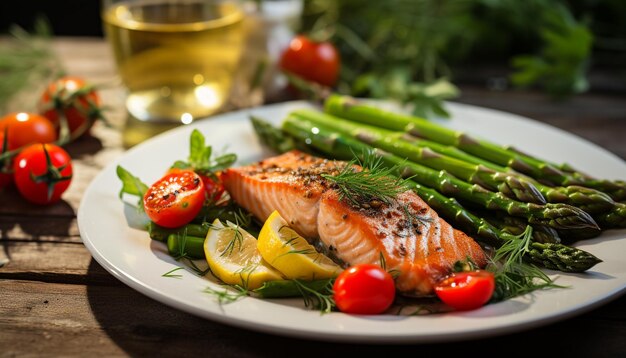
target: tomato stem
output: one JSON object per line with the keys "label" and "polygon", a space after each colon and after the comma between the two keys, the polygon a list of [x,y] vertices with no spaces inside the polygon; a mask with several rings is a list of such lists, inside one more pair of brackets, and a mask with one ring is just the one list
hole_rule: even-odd
{"label": "tomato stem", "polygon": [[59,167],[55,167],[52,162],[51,158],[48,152],[45,144],[42,144],[43,149],[46,159],[46,172],[40,175],[34,175],[31,170],[30,176],[33,182],[38,183],[46,183],[48,188],[47,196],[49,201],[51,199],[54,191],[54,186],[59,182],[72,179],[72,175],[64,176],[60,173],[66,168],[67,165],[63,165]]}
{"label": "tomato stem", "polygon": [[[67,127],[67,119],[65,115],[65,111],[72,108],[75,109],[87,119],[73,133],[69,133],[69,128],[68,131],[69,135],[60,135],[57,144],[62,145],[74,140],[78,138],[88,130],[96,120],[102,120],[106,126],[110,126],[110,124],[103,114],[103,108],[97,104],[91,99],[86,96],[98,87],[91,85],[87,85],[78,89],[70,91],[63,85],[59,85],[51,95],[51,107],[57,114],[60,118],[60,130],[63,134],[63,119]],[[82,96],[87,103],[85,107],[79,100]]]}

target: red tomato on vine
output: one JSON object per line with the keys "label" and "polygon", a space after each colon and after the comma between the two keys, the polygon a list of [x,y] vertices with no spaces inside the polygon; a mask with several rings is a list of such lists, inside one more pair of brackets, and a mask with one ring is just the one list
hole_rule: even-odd
{"label": "red tomato on vine", "polygon": [[48,119],[36,113],[22,112],[14,112],[6,115],[0,119],[0,132],[5,133],[8,141],[8,146],[9,150],[17,149],[31,144],[40,143],[53,143],[57,138],[54,127]]}
{"label": "red tomato on vine", "polygon": [[89,132],[95,121],[99,119],[103,119],[100,97],[95,87],[88,84],[84,79],[74,76],[65,76],[49,84],[45,91],[42,94],[39,101],[39,110],[41,114],[50,120],[58,130],[60,126],[61,115],[65,117],[71,134],[76,137]]}
{"label": "red tomato on vine", "polygon": [[338,51],[332,43],[328,42],[316,42],[303,35],[299,35],[292,39],[287,49],[282,53],[279,64],[281,69],[298,76],[306,80],[330,87],[335,85],[339,76],[340,64],[340,57]]}
{"label": "red tomato on vine", "polygon": [[22,196],[29,201],[38,204],[51,204],[59,201],[62,195],[68,188],[72,178],[73,170],[70,155],[62,148],[53,144],[34,144],[25,148],[14,158],[13,167],[15,185]]}

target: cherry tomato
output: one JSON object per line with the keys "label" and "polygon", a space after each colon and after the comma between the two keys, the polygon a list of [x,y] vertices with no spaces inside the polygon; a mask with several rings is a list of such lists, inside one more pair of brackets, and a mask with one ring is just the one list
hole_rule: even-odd
{"label": "cherry tomato", "polygon": [[62,112],[65,115],[71,134],[80,135],[89,132],[95,120],[102,117],[100,105],[100,98],[95,89],[87,84],[84,79],[77,77],[67,76],[59,79],[49,84],[45,91],[42,94],[39,101],[39,110],[41,114],[50,120],[57,129],[61,126],[59,117]]}
{"label": "cherry tomato", "polygon": [[25,148],[15,157],[13,165],[15,183],[21,195],[27,200],[37,204],[48,204],[56,202],[60,200],[62,194],[66,191],[70,184],[73,170],[70,156],[64,149],[53,144],[34,144]]}
{"label": "cherry tomato", "polygon": [[205,192],[204,185],[200,177],[192,171],[188,170],[181,170],[168,173],[152,185],[144,195],[144,208],[149,218],[155,223],[161,226],[169,228],[179,227],[188,223],[199,213],[202,208],[205,197]]}
{"label": "cherry tomato", "polygon": [[0,132],[4,133],[6,127],[10,151],[27,145],[38,143],[49,143],[54,142],[57,138],[54,127],[48,119],[38,114],[25,112],[16,112],[5,115],[0,121]]}
{"label": "cherry tomato", "polygon": [[383,312],[389,308],[395,299],[395,284],[392,276],[381,267],[373,264],[359,264],[342,271],[336,279],[333,286],[334,295],[334,299],[337,306],[341,312],[359,314],[378,314]]}
{"label": "cherry tomato", "polygon": [[[196,173],[201,179],[205,187],[206,199],[212,202],[217,202],[222,196],[225,191],[225,188],[220,178],[220,173],[217,173],[214,177],[207,175]],[[194,171],[190,168],[170,168],[167,173],[172,173],[184,171]]]}
{"label": "cherry tomato", "polygon": [[436,295],[446,304],[457,310],[471,310],[481,307],[489,301],[495,289],[495,279],[493,273],[483,270],[454,273],[443,280],[435,286]]}
{"label": "cherry tomato", "polygon": [[340,66],[340,58],[338,52],[332,43],[328,42],[315,42],[303,35],[299,35],[292,39],[287,49],[282,53],[279,64],[280,68],[310,81],[315,82],[330,87],[334,86],[338,78]]}

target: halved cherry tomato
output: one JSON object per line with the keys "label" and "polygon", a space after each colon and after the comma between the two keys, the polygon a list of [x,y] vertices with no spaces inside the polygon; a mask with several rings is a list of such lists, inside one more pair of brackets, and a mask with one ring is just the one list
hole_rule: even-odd
{"label": "halved cherry tomato", "polygon": [[62,194],[66,191],[70,184],[73,170],[69,154],[62,148],[53,144],[33,144],[21,150],[14,160],[13,166],[15,183],[21,195],[26,199],[37,204],[49,204],[54,203],[60,200]]}
{"label": "halved cherry tomato", "polygon": [[[217,202],[222,196],[225,191],[225,187],[221,181],[220,176],[221,173],[216,173],[214,177],[207,175],[196,173],[201,179],[204,185],[206,194],[206,199],[212,202]],[[184,171],[193,171],[192,167],[186,168],[179,168],[173,167],[168,170],[168,173],[172,173]]]}
{"label": "halved cherry tomato", "polygon": [[50,121],[46,118],[36,113],[20,112],[15,112],[5,115],[0,121],[0,132],[4,133],[6,127],[9,146],[10,151],[11,150],[37,143],[52,143],[57,139],[56,132]]}
{"label": "halved cherry tomato", "polygon": [[39,101],[39,110],[41,114],[50,120],[58,130],[60,123],[59,117],[62,113],[65,116],[69,127],[70,133],[77,135],[81,135],[89,132],[95,120],[102,118],[99,95],[93,87],[87,84],[85,80],[81,78],[73,76],[65,76],[49,84],[45,91],[43,92]]}
{"label": "halved cherry tomato", "polygon": [[357,314],[378,314],[383,312],[389,308],[395,299],[395,284],[392,276],[381,267],[373,264],[359,264],[348,268],[340,273],[333,284],[334,298],[337,308],[343,312]]}
{"label": "halved cherry tomato", "polygon": [[199,213],[202,208],[205,198],[205,190],[204,185],[200,177],[192,171],[188,170],[181,170],[168,173],[152,185],[144,195],[144,208],[149,218],[155,223],[161,226],[171,228],[179,227],[188,223]]}
{"label": "halved cherry tomato", "polygon": [[334,86],[338,78],[340,66],[340,59],[339,54],[334,45],[329,42],[315,42],[303,35],[299,35],[292,39],[287,49],[282,53],[279,64],[280,68],[303,78],[304,79],[330,87]]}
{"label": "halved cherry tomato", "polygon": [[485,270],[476,270],[474,271],[453,273],[435,286],[436,295],[446,304],[457,310],[471,310],[481,307],[489,301],[495,289],[495,281],[494,274]]}

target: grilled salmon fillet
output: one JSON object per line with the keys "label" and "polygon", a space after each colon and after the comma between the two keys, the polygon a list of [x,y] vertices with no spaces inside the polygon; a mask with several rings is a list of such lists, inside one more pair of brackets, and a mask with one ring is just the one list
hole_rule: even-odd
{"label": "grilled salmon fillet", "polygon": [[307,239],[320,241],[338,258],[348,265],[364,263],[380,264],[384,260],[387,270],[397,272],[396,287],[401,293],[417,296],[432,295],[434,284],[450,273],[456,261],[470,259],[482,268],[486,263],[486,256],[483,250],[473,239],[446,222],[416,194],[410,190],[400,193],[394,200],[387,203],[377,201],[357,206],[343,199],[332,183],[323,178],[322,174],[336,175],[346,166],[347,162],[322,159],[295,150],[267,159],[252,165],[227,169],[221,178],[234,201],[264,222],[275,209],[290,223],[291,227]]}

